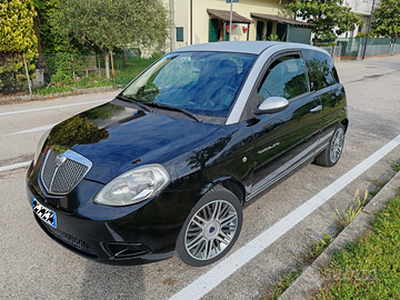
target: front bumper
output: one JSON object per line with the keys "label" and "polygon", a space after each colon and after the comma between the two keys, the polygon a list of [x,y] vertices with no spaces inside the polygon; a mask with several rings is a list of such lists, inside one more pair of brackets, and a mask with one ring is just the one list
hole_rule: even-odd
{"label": "front bumper", "polygon": [[132,206],[124,207],[108,207],[95,204],[91,199],[101,187],[98,183],[84,180],[66,197],[57,202],[62,203],[67,203],[66,208],[45,196],[41,190],[38,191],[27,178],[27,190],[28,200],[32,203],[33,196],[39,203],[55,212],[57,217],[57,228],[52,227],[43,221],[34,213],[36,221],[45,232],[55,241],[72,251],[84,257],[105,263],[114,264],[140,264],[173,257],[176,241],[183,223],[191,208],[191,204],[184,200],[194,196],[187,192],[162,193],[157,197]]}

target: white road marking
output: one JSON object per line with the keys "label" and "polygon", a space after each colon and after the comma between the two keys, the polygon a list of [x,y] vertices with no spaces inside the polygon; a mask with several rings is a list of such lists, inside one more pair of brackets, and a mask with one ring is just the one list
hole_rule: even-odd
{"label": "white road marking", "polygon": [[40,131],[45,131],[49,129],[50,129],[56,125],[57,124],[49,124],[51,125],[47,125],[39,127],[26,130],[12,133],[7,134],[8,136],[13,135],[28,133]]}
{"label": "white road marking", "polygon": [[75,106],[84,105],[95,103],[111,101],[113,99],[105,99],[101,100],[97,100],[85,102],[75,103],[67,104],[63,105],[46,107],[33,109],[17,111],[15,111],[0,113],[0,116],[4,116],[9,115],[24,113],[36,112],[37,111],[55,109],[69,107]]}
{"label": "white road marking", "polygon": [[400,144],[400,135],[394,139],[338,179],[285,217],[276,223],[257,237],[219,263],[214,267],[174,295],[168,300],[185,300],[189,299],[194,300],[200,299],[248,262],[277,240],[295,226],[342,189],[381,159]]}
{"label": "white road marking", "polygon": [[0,172],[5,171],[11,170],[19,168],[28,167],[30,165],[31,161],[27,161],[29,162],[25,162],[17,163],[15,164],[2,167],[0,167]]}

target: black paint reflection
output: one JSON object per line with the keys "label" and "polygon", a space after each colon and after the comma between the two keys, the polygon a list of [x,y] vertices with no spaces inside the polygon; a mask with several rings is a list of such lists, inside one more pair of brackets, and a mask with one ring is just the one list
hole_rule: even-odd
{"label": "black paint reflection", "polygon": [[71,147],[77,144],[81,145],[84,144],[94,144],[109,137],[108,131],[104,128],[100,128],[95,124],[95,120],[106,120],[111,118],[116,112],[126,110],[123,107],[109,104],[107,104],[92,109],[69,119],[55,126],[51,132],[50,139],[54,145],[54,149],[59,152],[62,152]]}
{"label": "black paint reflection", "polygon": [[196,153],[187,160],[192,169],[194,169],[198,168],[203,169],[206,165],[207,162],[216,155],[221,153],[232,138],[233,133],[229,133],[226,137],[222,137],[215,141],[212,145],[208,146],[201,150],[196,152]]}

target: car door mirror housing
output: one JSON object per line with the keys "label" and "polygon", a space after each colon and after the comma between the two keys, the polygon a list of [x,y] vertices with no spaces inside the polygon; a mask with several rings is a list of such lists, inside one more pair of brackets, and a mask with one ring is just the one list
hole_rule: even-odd
{"label": "car door mirror housing", "polygon": [[270,114],[280,112],[284,110],[289,106],[289,102],[286,98],[280,97],[269,97],[259,104],[259,106],[255,109],[254,113],[259,115],[262,114]]}

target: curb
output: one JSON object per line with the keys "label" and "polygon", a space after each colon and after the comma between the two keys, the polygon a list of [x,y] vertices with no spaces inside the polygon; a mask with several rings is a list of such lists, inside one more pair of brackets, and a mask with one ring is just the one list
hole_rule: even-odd
{"label": "curb", "polygon": [[303,271],[303,272],[283,294],[279,298],[279,300],[306,300],[316,295],[317,290],[323,287],[324,279],[319,271],[321,267],[326,267],[329,265],[332,253],[338,250],[342,250],[349,242],[353,242],[366,233],[370,227],[370,223],[374,218],[374,213],[385,208],[390,199],[393,199],[397,194],[398,189],[400,186],[400,172],[398,172],[372,199],[352,222],[344,229],[315,261]]}
{"label": "curb", "polygon": [[99,87],[83,89],[74,89],[71,91],[62,92],[47,94],[48,95],[33,94],[32,96],[28,95],[21,95],[0,97],[0,105],[7,104],[26,102],[36,100],[43,100],[56,98],[76,95],[85,94],[105,92],[114,90],[112,86],[107,86],[103,87]]}

